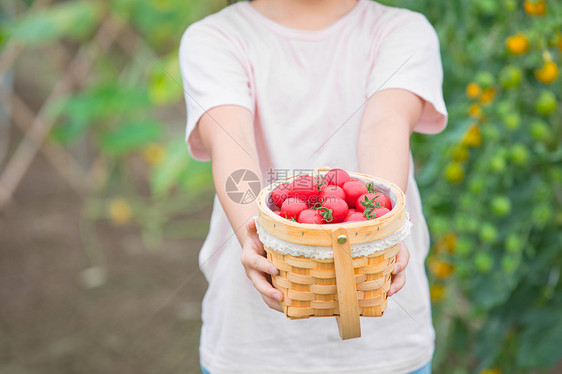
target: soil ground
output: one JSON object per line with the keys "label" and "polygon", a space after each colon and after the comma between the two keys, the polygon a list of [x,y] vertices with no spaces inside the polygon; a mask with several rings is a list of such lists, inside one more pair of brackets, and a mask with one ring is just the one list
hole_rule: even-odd
{"label": "soil ground", "polygon": [[[82,202],[65,185],[45,161],[38,157],[17,191],[14,200],[0,215],[0,374],[122,373],[200,373],[198,349],[200,327],[200,304],[207,284],[197,265],[197,255],[203,240],[166,241],[159,251],[142,250],[139,234],[132,228],[117,228],[109,224],[95,224],[100,247],[107,260],[107,280],[102,286],[91,288],[85,287],[81,281],[81,272],[91,266],[81,238],[79,219]],[[209,217],[210,208],[203,213]]]}

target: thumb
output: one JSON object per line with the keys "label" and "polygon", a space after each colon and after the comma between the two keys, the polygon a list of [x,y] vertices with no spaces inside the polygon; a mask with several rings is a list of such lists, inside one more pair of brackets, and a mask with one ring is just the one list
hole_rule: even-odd
{"label": "thumb", "polygon": [[254,217],[251,217],[247,223],[246,226],[248,233],[256,233],[257,231],[255,223],[255,221]]}

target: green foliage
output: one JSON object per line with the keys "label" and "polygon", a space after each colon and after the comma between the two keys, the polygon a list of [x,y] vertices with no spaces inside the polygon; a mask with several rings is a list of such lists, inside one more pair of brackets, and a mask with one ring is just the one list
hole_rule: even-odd
{"label": "green foliage", "polygon": [[104,133],[100,135],[99,140],[100,149],[109,155],[114,156],[124,155],[132,151],[148,145],[152,142],[159,139],[163,127],[160,123],[149,120],[135,122],[123,122],[115,129]]}
{"label": "green foliage", "polygon": [[[562,97],[561,77],[549,84],[535,72],[548,61],[561,66],[560,33],[562,29],[562,4],[546,1],[546,15],[540,16],[527,14],[522,1],[394,1],[385,2],[395,6],[404,6],[424,13],[435,27],[440,37],[445,74],[444,90],[449,112],[449,129],[437,136],[414,136],[414,150],[420,170],[418,180],[433,241],[433,249],[428,260],[432,290],[445,286],[444,297],[434,291],[434,320],[438,331],[437,351],[434,363],[437,372],[452,372],[460,366],[475,371],[496,368],[512,374],[552,366],[562,358],[560,326],[562,287],[559,276],[562,265],[562,168],[562,114],[559,103]],[[528,40],[528,50],[519,56],[509,52],[508,38],[521,32]],[[470,303],[462,310],[447,298],[456,293]],[[471,82],[479,89],[476,95],[464,90]],[[440,271],[445,263],[453,267],[452,273]],[[464,174],[452,173],[461,169]]]}
{"label": "green foliage", "polygon": [[80,40],[91,34],[103,15],[102,2],[96,2],[76,1],[62,3],[52,6],[48,9],[40,12],[33,12],[25,15],[10,23],[6,26],[6,30],[12,41],[26,45],[38,45],[56,40],[63,37]]}
{"label": "green foliage", "polygon": [[[97,161],[92,165],[86,165],[96,176],[92,193],[85,205],[89,219],[107,219],[118,225],[134,223],[140,227],[147,248],[157,248],[163,237],[169,234],[175,239],[186,237],[204,237],[207,227],[198,221],[191,225],[192,218],[180,219],[188,212],[195,213],[209,204],[212,185],[210,164],[196,162],[189,157],[185,143],[184,123],[170,125],[169,118],[178,118],[178,112],[171,116],[166,114],[183,106],[183,89],[179,69],[177,52],[181,36],[190,23],[219,9],[223,1],[147,0],[66,1],[38,10],[29,10],[10,18],[10,14],[1,14],[0,45],[22,46],[33,53],[34,49],[54,51],[55,59],[60,57],[60,43],[69,56],[81,48],[93,63],[86,80],[79,82],[80,88],[46,107],[44,113],[56,123],[49,135],[51,141],[62,147],[73,150],[83,159],[84,152]],[[100,45],[113,39],[117,38],[105,53],[100,53]],[[111,27],[99,32],[109,20]],[[55,73],[62,76],[67,72],[63,69]]]}
{"label": "green foliage", "polygon": [[146,90],[131,88],[114,83],[107,83],[103,86],[96,86],[84,89],[81,93],[63,99],[53,104],[50,108],[50,115],[61,119],[60,123],[53,131],[52,135],[57,141],[67,144],[79,140],[89,131],[106,128],[111,124],[119,128],[123,119],[141,118],[148,113],[150,102]]}
{"label": "green foliage", "polygon": [[148,74],[148,91],[150,100],[158,105],[162,105],[174,103],[183,98],[184,93],[180,80],[179,82],[180,76],[179,61],[177,53],[174,52],[168,56],[159,60],[157,64],[153,65]]}
{"label": "green foliage", "polygon": [[180,180],[180,176],[184,173],[192,174],[190,168],[188,168],[190,161],[185,155],[185,143],[180,139],[179,141],[173,142],[167,147],[165,162],[154,168],[151,178],[150,185],[152,192],[157,196],[162,197],[167,195],[170,191],[172,187],[177,185]]}

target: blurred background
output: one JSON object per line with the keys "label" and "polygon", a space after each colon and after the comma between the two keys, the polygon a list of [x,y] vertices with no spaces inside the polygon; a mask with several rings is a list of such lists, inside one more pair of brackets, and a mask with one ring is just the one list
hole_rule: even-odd
{"label": "blurred background", "polygon": [[[223,0],[107,0],[103,1],[3,0],[0,6],[0,373],[199,373],[198,352],[201,301],[207,284],[197,266],[198,251],[208,230],[213,191],[210,164],[190,160],[184,141],[185,110],[177,54],[180,37],[189,24],[227,5]],[[432,248],[427,264],[438,344],[433,364],[435,373],[562,373],[562,287],[560,279],[562,252],[562,79],[558,77],[562,48],[562,2],[546,0],[384,0],[385,4],[404,7],[426,14],[440,36],[445,74],[444,90],[450,116],[448,129],[436,136],[414,135],[412,144],[424,208],[432,236]]]}

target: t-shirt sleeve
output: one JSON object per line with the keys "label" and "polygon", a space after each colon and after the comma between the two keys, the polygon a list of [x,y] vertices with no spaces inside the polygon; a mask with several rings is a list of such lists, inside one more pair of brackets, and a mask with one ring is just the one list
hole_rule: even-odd
{"label": "t-shirt sleeve", "polygon": [[409,12],[407,15],[395,20],[395,26],[385,35],[381,38],[381,42],[377,49],[377,54],[371,67],[367,90],[369,97],[379,91],[391,88],[398,88],[407,90],[419,96],[425,101],[421,117],[414,131],[421,133],[432,134],[440,132],[445,128],[447,121],[447,113],[442,90],[443,74],[438,37],[434,29],[424,16],[418,13]]}
{"label": "t-shirt sleeve", "polygon": [[[186,140],[190,154],[196,159],[202,161],[210,160],[201,140],[197,127],[199,120],[208,110],[221,105],[240,105],[254,113],[254,101],[249,78],[249,68],[240,47],[221,32],[205,26],[194,24],[185,31],[180,44],[179,53],[180,70],[182,75],[187,114]],[[226,129],[226,124],[220,124]]]}

